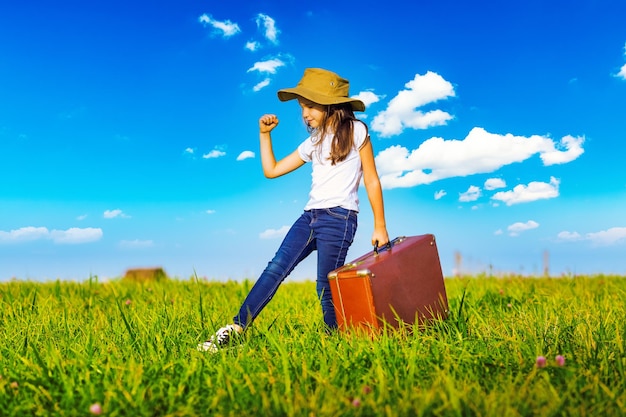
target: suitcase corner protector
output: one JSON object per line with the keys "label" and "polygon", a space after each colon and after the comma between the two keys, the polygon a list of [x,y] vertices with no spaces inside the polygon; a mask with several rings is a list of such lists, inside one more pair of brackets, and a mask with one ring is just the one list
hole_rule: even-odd
{"label": "suitcase corner protector", "polygon": [[[355,264],[347,264],[343,267],[328,273],[327,278],[330,280],[334,280],[339,278],[339,274],[347,269],[354,268],[358,265]],[[358,277],[369,276],[373,278],[375,275],[368,269],[358,269],[353,272]]]}

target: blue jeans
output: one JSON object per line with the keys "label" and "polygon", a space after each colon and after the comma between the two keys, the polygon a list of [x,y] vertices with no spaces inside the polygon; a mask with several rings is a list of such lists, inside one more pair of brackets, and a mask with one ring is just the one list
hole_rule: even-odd
{"label": "blue jeans", "polygon": [[273,297],[279,286],[298,264],[314,251],[318,252],[316,288],[320,300],[325,324],[332,329],[337,327],[336,317],[330,291],[330,285],[327,277],[328,273],[344,264],[348,249],[352,243],[357,229],[357,212],[338,207],[308,210],[299,217],[288,232],[277,252],[250,291],[242,305],[239,312],[234,318],[234,322],[244,328],[250,324]]}

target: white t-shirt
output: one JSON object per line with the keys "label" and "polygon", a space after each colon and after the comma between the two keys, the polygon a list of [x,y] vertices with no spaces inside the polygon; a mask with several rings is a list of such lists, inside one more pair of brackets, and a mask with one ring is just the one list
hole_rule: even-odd
{"label": "white t-shirt", "polygon": [[326,135],[320,147],[315,145],[315,138],[310,137],[298,146],[299,157],[306,162],[312,162],[312,184],[308,202],[304,210],[336,207],[339,206],[350,210],[359,211],[358,189],[362,175],[362,167],[359,150],[363,145],[367,137],[367,130],[364,124],[356,121],[353,126],[354,145],[346,159],[333,165],[329,159],[333,134]]}

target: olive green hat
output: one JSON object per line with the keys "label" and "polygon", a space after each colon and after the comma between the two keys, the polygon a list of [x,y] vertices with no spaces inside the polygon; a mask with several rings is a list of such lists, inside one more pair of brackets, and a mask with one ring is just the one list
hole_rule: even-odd
{"label": "olive green hat", "polygon": [[327,105],[347,103],[351,104],[353,111],[365,111],[365,104],[360,100],[349,97],[349,81],[330,71],[318,68],[307,68],[297,86],[293,88],[282,89],[278,91],[278,98],[282,101],[287,101],[301,97],[321,105]]}

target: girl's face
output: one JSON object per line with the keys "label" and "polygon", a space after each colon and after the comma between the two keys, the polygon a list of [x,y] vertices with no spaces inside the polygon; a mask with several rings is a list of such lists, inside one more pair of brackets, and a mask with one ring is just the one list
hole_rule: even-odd
{"label": "girl's face", "polygon": [[298,101],[302,109],[302,117],[309,127],[316,129],[321,127],[324,121],[326,114],[325,107],[309,100],[303,98],[299,98]]}

